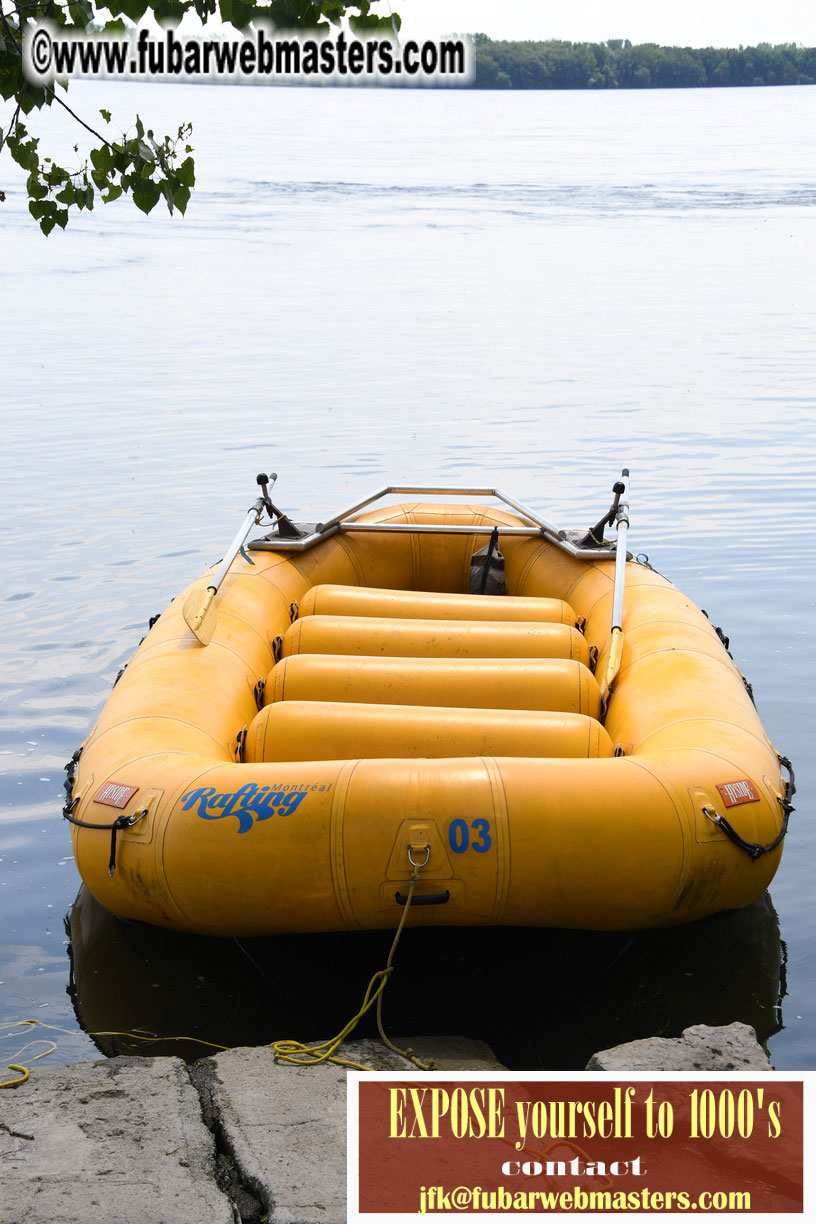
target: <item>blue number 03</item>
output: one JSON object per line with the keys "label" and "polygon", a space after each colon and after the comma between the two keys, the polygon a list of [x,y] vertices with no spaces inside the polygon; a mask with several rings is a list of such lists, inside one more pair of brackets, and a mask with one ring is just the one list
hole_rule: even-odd
{"label": "blue number 03", "polygon": [[[479,818],[471,822],[470,826],[462,818],[456,818],[449,825],[449,844],[454,853],[460,854],[471,848],[478,853],[483,853],[489,850],[492,845],[489,821],[483,818]],[[472,839],[471,832],[475,835]]]}

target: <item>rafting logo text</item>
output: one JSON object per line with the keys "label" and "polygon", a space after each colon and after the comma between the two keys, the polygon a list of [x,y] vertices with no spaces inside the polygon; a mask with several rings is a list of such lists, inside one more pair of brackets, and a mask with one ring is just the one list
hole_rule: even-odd
{"label": "rafting logo text", "polygon": [[306,796],[306,789],[286,791],[278,790],[268,786],[260,787],[255,783],[248,783],[233,793],[218,793],[215,787],[200,788],[187,792],[182,798],[182,808],[186,811],[198,805],[197,816],[214,821],[233,814],[238,820],[238,833],[246,833],[252,828],[254,815],[258,822],[268,819],[274,815],[289,816],[294,812]]}

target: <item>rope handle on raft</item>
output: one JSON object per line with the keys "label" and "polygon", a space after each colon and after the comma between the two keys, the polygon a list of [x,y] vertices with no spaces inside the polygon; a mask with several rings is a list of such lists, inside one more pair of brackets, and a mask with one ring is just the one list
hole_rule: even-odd
{"label": "rope handle on raft", "polygon": [[796,791],[794,774],[791,762],[787,757],[778,756],[779,764],[788,771],[789,778],[785,785],[785,797],[776,796],[783,811],[782,827],[776,838],[765,846],[745,841],[736,831],[730,823],[714,809],[702,807],[703,814],[725,833],[732,842],[747,853],[753,861],[775,849],[785,837],[791,812],[795,810],[791,800]]}
{"label": "rope handle on raft", "polygon": [[78,827],[111,832],[110,854],[108,868],[109,877],[115,873],[117,835],[120,830],[132,827],[149,814],[147,808],[129,814],[123,813],[110,824],[106,824],[82,821],[72,815],[80,800],[80,797],[73,797],[73,789],[82,748],[76,750],[64,768],[66,775],[64,786],[66,793],[66,801],[63,808],[63,818]]}
{"label": "rope handle on raft", "polygon": [[72,814],[80,799],[76,798],[67,802],[63,810],[63,817],[72,824],[78,827],[111,832],[110,853],[108,871],[110,878],[114,874],[116,863],[116,841],[118,832],[123,829],[131,827],[148,815],[148,808],[129,814],[122,813],[112,824],[93,823],[76,819]]}

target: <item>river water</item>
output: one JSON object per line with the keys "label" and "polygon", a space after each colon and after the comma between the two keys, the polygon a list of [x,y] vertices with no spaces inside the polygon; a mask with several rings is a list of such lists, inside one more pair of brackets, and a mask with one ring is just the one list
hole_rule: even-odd
{"label": "river water", "polygon": [[[630,542],[725,628],[773,743],[797,767],[797,808],[772,892],[749,910],[678,931],[619,937],[550,932],[457,932],[438,939],[407,933],[385,1009],[390,1032],[459,1032],[486,1038],[512,1067],[581,1067],[592,1051],[628,1038],[741,1019],[754,1024],[779,1068],[814,1068],[816,1032],[813,910],[814,542],[816,198],[813,88],[546,94],[83,84],[71,86],[71,106],[93,120],[105,105],[125,127],[137,112],[158,134],[193,120],[199,183],[186,218],[144,217],[124,201],[80,215],[45,240],[27,216],[17,169],[4,165],[2,404],[2,753],[0,829],[0,1019],[36,1018],[69,1030],[56,1036],[61,1061],[98,1055],[82,1028],[182,1034],[225,1044],[334,1033],[356,1009],[370,974],[384,963],[389,941],[377,936],[223,943],[121,928],[82,895],[73,910],[72,974],[65,920],[80,887],[62,813],[62,765],[82,740],[153,613],[225,550],[265,468],[280,473],[274,499],[289,511],[314,521],[386,483],[480,483],[505,489],[563,526],[589,526],[605,508],[621,465],[632,469]],[[101,1048],[201,1052],[201,1047],[96,1037]],[[46,124],[50,151],[70,149],[78,136],[57,113]]]}

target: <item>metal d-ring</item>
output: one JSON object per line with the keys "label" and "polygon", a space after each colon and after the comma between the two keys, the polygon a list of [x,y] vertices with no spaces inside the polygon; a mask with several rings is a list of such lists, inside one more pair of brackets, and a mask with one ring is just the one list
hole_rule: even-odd
{"label": "metal d-ring", "polygon": [[713,823],[718,826],[722,824],[722,819],[715,809],[711,809],[703,805],[702,810],[703,814]]}
{"label": "metal d-ring", "polygon": [[425,852],[425,857],[423,861],[419,863],[416,862],[413,857],[413,846],[409,844],[408,849],[408,857],[411,865],[416,868],[423,868],[429,862],[430,856],[430,846],[428,845],[424,846]]}

